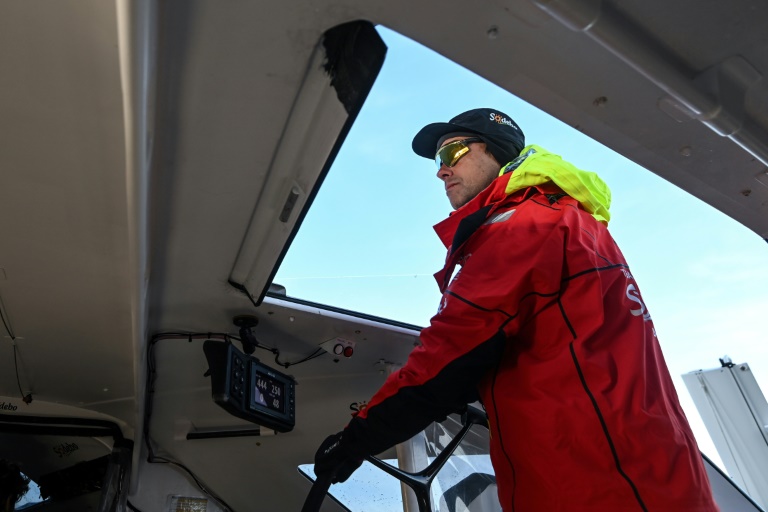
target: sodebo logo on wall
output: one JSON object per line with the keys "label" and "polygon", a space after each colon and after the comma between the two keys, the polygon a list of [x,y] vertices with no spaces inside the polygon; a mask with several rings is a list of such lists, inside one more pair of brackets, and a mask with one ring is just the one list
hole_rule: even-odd
{"label": "sodebo logo on wall", "polygon": [[507,118],[492,112],[490,112],[489,120],[493,121],[499,124],[504,124],[509,126],[518,131],[518,127]]}
{"label": "sodebo logo on wall", "polygon": [[73,451],[79,450],[79,446],[75,443],[63,443],[53,447],[53,451],[61,458],[70,455]]}
{"label": "sodebo logo on wall", "polygon": [[2,402],[0,402],[0,410],[3,411],[15,411],[19,408],[17,406],[10,403]]}

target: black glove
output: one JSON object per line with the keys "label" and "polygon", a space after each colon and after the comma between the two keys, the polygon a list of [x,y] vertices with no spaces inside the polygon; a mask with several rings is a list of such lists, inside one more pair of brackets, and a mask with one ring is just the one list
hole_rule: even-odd
{"label": "black glove", "polygon": [[326,438],[320,446],[315,455],[315,462],[314,471],[316,475],[327,474],[331,474],[331,483],[337,483],[346,481],[351,475],[363,462],[363,458],[352,454],[347,443],[346,444],[343,431]]}

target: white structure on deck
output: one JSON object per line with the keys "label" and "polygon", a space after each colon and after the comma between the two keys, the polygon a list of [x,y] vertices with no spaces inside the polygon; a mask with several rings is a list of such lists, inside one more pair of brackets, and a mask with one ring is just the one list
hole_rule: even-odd
{"label": "white structure on deck", "polygon": [[757,504],[764,508],[768,507],[768,403],[762,393],[747,363],[733,364],[727,357],[721,360],[722,367],[713,369],[696,371],[683,375],[683,379],[708,430],[730,476]]}

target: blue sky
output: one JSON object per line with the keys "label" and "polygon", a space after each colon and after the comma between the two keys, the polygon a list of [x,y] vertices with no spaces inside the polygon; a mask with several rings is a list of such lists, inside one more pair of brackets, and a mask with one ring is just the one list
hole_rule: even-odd
{"label": "blue sky", "polygon": [[681,401],[703,451],[716,462],[720,461],[681,379],[682,373],[719,366],[718,359],[727,353],[736,362],[749,362],[761,388],[768,391],[768,346],[763,339],[762,320],[768,308],[767,244],[756,234],[702,202],[523,101],[431,51],[388,30],[379,29],[389,49],[383,69],[274,281],[287,287],[288,295],[424,326],[435,312],[440,296],[432,274],[441,268],[446,252],[431,228],[451,211],[433,162],[413,155],[410,142],[417,131],[428,122],[444,121],[470,108],[488,107],[504,111],[522,127],[528,143],[535,143],[563,156],[580,168],[596,172],[609,184],[613,195],[610,230],[625,255],[648,306]]}

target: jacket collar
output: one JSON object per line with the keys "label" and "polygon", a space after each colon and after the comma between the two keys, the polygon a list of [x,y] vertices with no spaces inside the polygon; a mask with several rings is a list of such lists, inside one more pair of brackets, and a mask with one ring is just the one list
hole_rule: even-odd
{"label": "jacket collar", "polygon": [[512,173],[509,173],[498,177],[485,189],[464,205],[458,209],[450,213],[449,217],[435,225],[434,229],[438,236],[448,250],[452,244],[454,235],[458,227],[462,220],[487,206],[498,202],[507,197],[506,190],[507,185]]}
{"label": "jacket collar", "polygon": [[507,197],[516,197],[521,201],[534,188],[544,193],[550,193],[553,189],[563,192],[577,201],[583,209],[592,214],[595,219],[607,225],[610,218],[609,210],[611,199],[610,189],[596,174],[579,169],[563,159],[539,146],[529,145],[521,152],[520,156],[502,168],[500,176],[468,203],[450,214],[448,218],[433,227],[446,248],[452,247],[454,234],[463,219],[492,204],[497,204]]}

